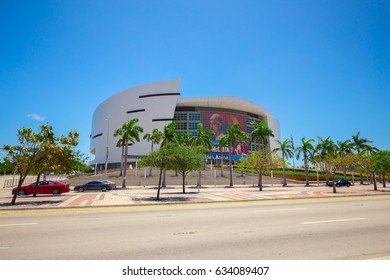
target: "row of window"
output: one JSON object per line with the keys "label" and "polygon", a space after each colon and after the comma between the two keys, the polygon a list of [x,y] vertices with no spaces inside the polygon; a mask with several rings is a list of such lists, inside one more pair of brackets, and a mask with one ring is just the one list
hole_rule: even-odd
{"label": "row of window", "polygon": [[200,113],[175,113],[174,116],[174,120],[177,121],[188,121],[186,120],[193,121],[200,121],[201,119],[201,117]]}

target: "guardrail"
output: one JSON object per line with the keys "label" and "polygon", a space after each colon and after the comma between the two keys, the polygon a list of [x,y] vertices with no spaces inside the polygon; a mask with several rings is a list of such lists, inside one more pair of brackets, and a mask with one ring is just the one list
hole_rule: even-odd
{"label": "guardrail", "polygon": [[[8,179],[4,180],[3,188],[11,188],[17,186],[19,181],[19,178],[16,178],[12,179]],[[34,176],[32,177],[28,177],[24,180],[23,185],[31,184],[36,182],[36,177]],[[56,177],[52,176],[48,176],[47,175],[46,180],[66,181],[66,178]]]}

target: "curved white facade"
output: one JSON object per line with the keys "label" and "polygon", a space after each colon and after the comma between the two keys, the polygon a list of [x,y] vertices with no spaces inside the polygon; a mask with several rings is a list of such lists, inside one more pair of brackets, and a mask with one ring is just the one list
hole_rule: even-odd
{"label": "curved white facade", "polygon": [[[225,110],[231,110],[255,114],[268,121],[268,126],[273,130],[275,137],[270,139],[270,148],[272,149],[278,146],[274,139],[280,139],[280,135],[279,122],[264,108],[254,103],[250,102],[238,97],[212,97],[180,98],[180,80],[173,80],[169,81],[157,82],[131,88],[116,94],[107,99],[98,106],[93,115],[91,136],[90,137],[90,152],[96,156],[90,163],[102,165],[106,162],[106,157],[108,163],[116,163],[120,162],[121,154],[121,148],[116,146],[118,139],[113,137],[114,131],[122,126],[122,124],[131,119],[136,118],[140,119],[138,125],[144,129],[144,134],[149,133],[155,128],[162,130],[167,124],[173,120],[176,107],[188,107],[217,108]],[[142,134],[140,142],[129,147],[129,156],[130,160],[149,153],[151,149],[151,144],[142,138]]]}

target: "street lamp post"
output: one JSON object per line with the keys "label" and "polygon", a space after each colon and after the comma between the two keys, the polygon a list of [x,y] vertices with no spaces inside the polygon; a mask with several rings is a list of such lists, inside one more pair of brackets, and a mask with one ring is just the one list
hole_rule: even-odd
{"label": "street lamp post", "polygon": [[105,174],[107,174],[108,157],[109,155],[108,141],[109,137],[109,118],[106,117],[105,119],[107,122],[107,130],[106,145],[106,151],[105,166]]}

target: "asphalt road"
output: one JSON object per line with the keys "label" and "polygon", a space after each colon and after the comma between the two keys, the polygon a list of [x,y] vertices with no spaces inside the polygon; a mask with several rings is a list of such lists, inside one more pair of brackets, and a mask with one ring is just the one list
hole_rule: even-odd
{"label": "asphalt road", "polygon": [[197,259],[220,260],[229,259],[307,260],[318,259],[390,259],[390,196],[360,197],[316,199],[303,199],[280,201],[270,201],[160,206],[147,206],[122,208],[49,210],[11,212],[0,216],[0,259],[108,259],[149,260],[154,259],[167,260],[182,259],[186,260]]}

